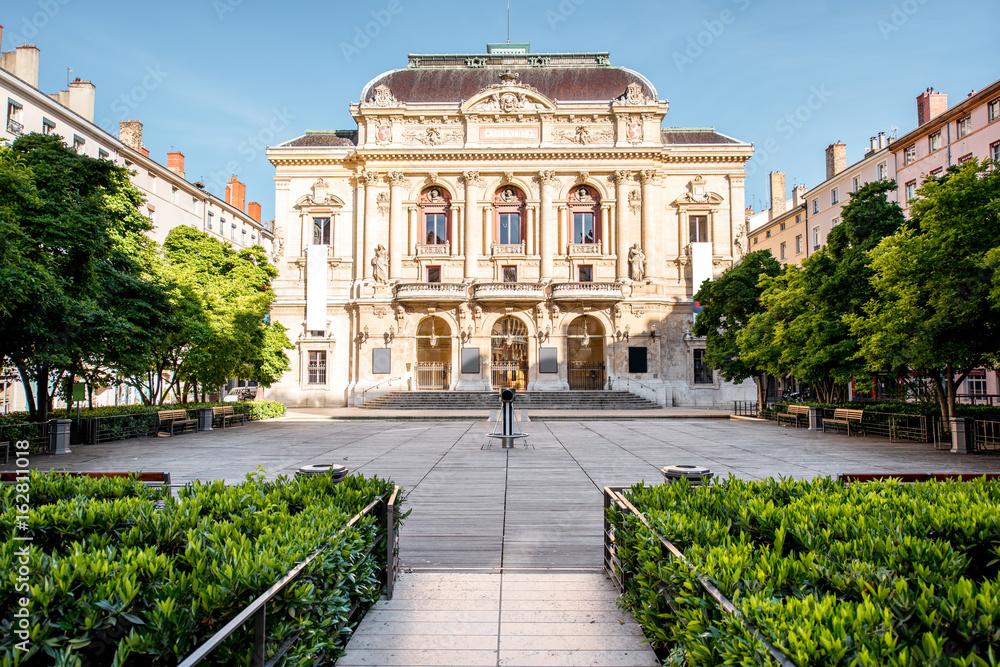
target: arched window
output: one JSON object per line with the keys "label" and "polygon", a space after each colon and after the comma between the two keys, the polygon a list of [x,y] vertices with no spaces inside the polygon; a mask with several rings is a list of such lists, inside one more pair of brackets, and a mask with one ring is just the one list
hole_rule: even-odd
{"label": "arched window", "polygon": [[572,244],[591,244],[600,243],[600,200],[598,192],[591,186],[584,184],[573,189],[570,193],[568,204],[570,215],[570,236]]}
{"label": "arched window", "polygon": [[439,245],[448,244],[450,239],[451,215],[450,195],[446,189],[436,185],[428,186],[421,194],[419,201],[420,215],[422,227],[420,240],[422,244],[431,245]]}
{"label": "arched window", "polygon": [[518,245],[524,243],[525,229],[525,195],[518,187],[511,185],[503,185],[496,191],[493,202],[495,213],[495,235],[496,243],[500,245]]}

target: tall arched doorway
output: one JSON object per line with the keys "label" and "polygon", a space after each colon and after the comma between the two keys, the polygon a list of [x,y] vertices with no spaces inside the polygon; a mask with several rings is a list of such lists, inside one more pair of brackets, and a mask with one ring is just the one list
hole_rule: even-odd
{"label": "tall arched doorway", "polygon": [[513,317],[504,317],[496,322],[491,333],[491,383],[493,388],[513,388],[521,390],[526,389],[528,368],[528,330],[524,323]]}
{"label": "tall arched doorway", "polygon": [[416,339],[417,348],[416,379],[416,389],[421,390],[446,390],[450,388],[452,351],[451,330],[447,322],[441,318],[433,316],[424,320],[418,325]]}
{"label": "tall arched doorway", "polygon": [[604,328],[600,321],[591,316],[583,315],[570,323],[567,337],[568,343],[568,385],[571,390],[599,390],[605,388],[606,378]]}

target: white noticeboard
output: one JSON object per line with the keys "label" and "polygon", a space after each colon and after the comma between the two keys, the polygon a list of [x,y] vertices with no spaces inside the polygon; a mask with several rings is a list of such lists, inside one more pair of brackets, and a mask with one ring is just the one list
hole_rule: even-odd
{"label": "white noticeboard", "polygon": [[327,290],[327,257],[328,245],[308,245],[307,250],[307,272],[306,309],[307,331],[325,331],[327,327],[326,316]]}
{"label": "white noticeboard", "polygon": [[693,280],[692,285],[692,295],[696,294],[705,280],[712,279],[713,275],[712,250],[712,242],[692,242],[691,247],[692,275]]}

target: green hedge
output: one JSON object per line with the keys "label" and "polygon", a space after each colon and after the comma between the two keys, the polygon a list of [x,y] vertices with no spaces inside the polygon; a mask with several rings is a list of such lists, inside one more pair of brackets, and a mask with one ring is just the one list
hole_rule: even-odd
{"label": "green hedge", "polygon": [[[1000,483],[980,480],[971,483],[939,482],[903,485],[894,481],[843,486],[828,478],[814,481],[745,481],[732,479],[697,489],[682,483],[652,487],[635,486],[626,494],[658,533],[678,547],[698,572],[709,577],[763,635],[799,666],[917,667],[927,665],[1000,666]],[[724,615],[699,585],[694,572],[664,551],[652,532],[633,515],[613,508],[610,513],[624,569],[631,574],[623,600],[670,665],[776,665],[765,649],[736,618]]]}
{"label": "green hedge", "polygon": [[[5,567],[0,585],[0,665],[175,665],[295,565],[325,543],[353,516],[376,498],[391,492],[391,482],[352,475],[336,486],[327,475],[265,482],[262,474],[248,475],[246,483],[227,487],[222,482],[194,483],[170,498],[133,480],[58,477],[32,472],[30,479],[30,631],[31,653],[16,652],[12,623],[20,595],[14,567]],[[366,517],[347,530],[268,606],[269,654],[296,631],[302,634],[283,664],[313,664],[314,660],[332,662],[339,654],[352,628],[337,629],[356,605],[365,610],[380,594],[379,568],[385,565],[385,543],[375,544],[379,526]],[[12,540],[17,502],[15,487],[5,485],[0,496],[0,560],[14,564],[19,543]],[[218,648],[204,664],[246,665],[253,645],[252,621]]]}
{"label": "green hedge", "polygon": [[[159,410],[178,409],[191,410],[204,407],[233,406],[235,411],[245,413],[253,420],[276,418],[284,415],[286,408],[284,404],[276,401],[246,401],[242,402],[215,402],[168,404],[160,406],[139,405],[109,406],[93,408],[80,408],[80,418],[133,415],[154,413]],[[0,426],[16,425],[30,422],[29,412],[14,412],[0,416]],[[77,409],[58,409],[50,413],[50,418],[77,419]]]}
{"label": "green hedge", "polygon": [[[807,401],[796,404],[803,404],[823,408],[831,413],[837,408],[858,409],[874,412],[940,417],[941,413],[940,406],[935,402],[850,402],[833,404],[816,401]],[[975,405],[958,403],[956,407],[956,413],[960,416],[984,420],[1000,420],[1000,406]],[[777,412],[787,412],[787,406],[797,403],[785,402],[778,402],[771,405]]]}

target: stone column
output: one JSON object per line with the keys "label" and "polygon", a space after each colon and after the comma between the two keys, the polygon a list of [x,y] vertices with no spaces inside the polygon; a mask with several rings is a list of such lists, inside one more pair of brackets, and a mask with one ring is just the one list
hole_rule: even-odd
{"label": "stone column", "polygon": [[398,279],[402,277],[402,258],[406,250],[405,245],[406,229],[403,217],[403,207],[404,187],[409,183],[402,172],[397,171],[387,174],[390,186],[389,235],[389,279]]}
{"label": "stone column", "polygon": [[478,263],[480,250],[482,246],[482,217],[479,206],[481,191],[485,186],[485,182],[480,177],[478,171],[467,171],[462,174],[465,187],[465,216],[464,250],[465,254],[464,275],[467,280],[474,279],[478,276]]}
{"label": "stone column", "polygon": [[408,255],[416,255],[416,246],[419,242],[419,229],[418,208],[414,206],[410,206],[408,209],[409,224]]}
{"label": "stone column", "polygon": [[482,248],[483,256],[488,257],[492,256],[493,234],[493,208],[492,204],[487,203],[483,205],[482,226],[483,250]]}
{"label": "stone column", "polygon": [[542,281],[549,280],[553,277],[554,267],[554,257],[556,253],[557,224],[553,219],[554,212],[552,204],[552,189],[559,184],[554,171],[544,170],[538,173],[540,188],[539,231],[540,275]]}
{"label": "stone column", "polygon": [[571,240],[569,237],[569,229],[571,222],[568,218],[569,210],[567,205],[558,205],[557,222],[558,237],[557,250],[559,254],[567,253],[567,245]]}
{"label": "stone column", "polygon": [[452,228],[453,238],[449,239],[450,244],[449,251],[451,255],[464,255],[465,240],[464,233],[465,210],[463,204],[452,204]]}
{"label": "stone column", "polygon": [[601,204],[600,223],[601,247],[602,255],[607,256],[610,252],[610,222],[609,218],[610,210],[610,204]]}
{"label": "stone column", "polygon": [[628,186],[631,181],[632,173],[626,170],[617,170],[614,175],[616,185],[617,229],[617,280],[626,280],[629,275],[629,260],[628,256],[630,244],[628,230]]}
{"label": "stone column", "polygon": [[362,176],[365,184],[364,203],[363,238],[363,256],[357,260],[362,263],[363,277],[370,280],[373,276],[373,269],[371,261],[375,254],[375,249],[378,244],[379,232],[379,223],[377,219],[377,187],[380,177],[376,172],[366,171]]}
{"label": "stone column", "polygon": [[654,169],[640,171],[640,178],[642,185],[642,206],[641,210],[642,242],[642,248],[645,255],[647,278],[657,279],[662,277],[662,259],[659,246],[659,238],[657,231],[659,221],[657,216],[659,199],[658,185],[659,177]]}
{"label": "stone column", "polygon": [[536,254],[536,242],[535,238],[536,230],[536,211],[535,207],[526,207],[525,216],[526,214],[525,235],[524,239],[525,245],[525,253],[530,256]]}

